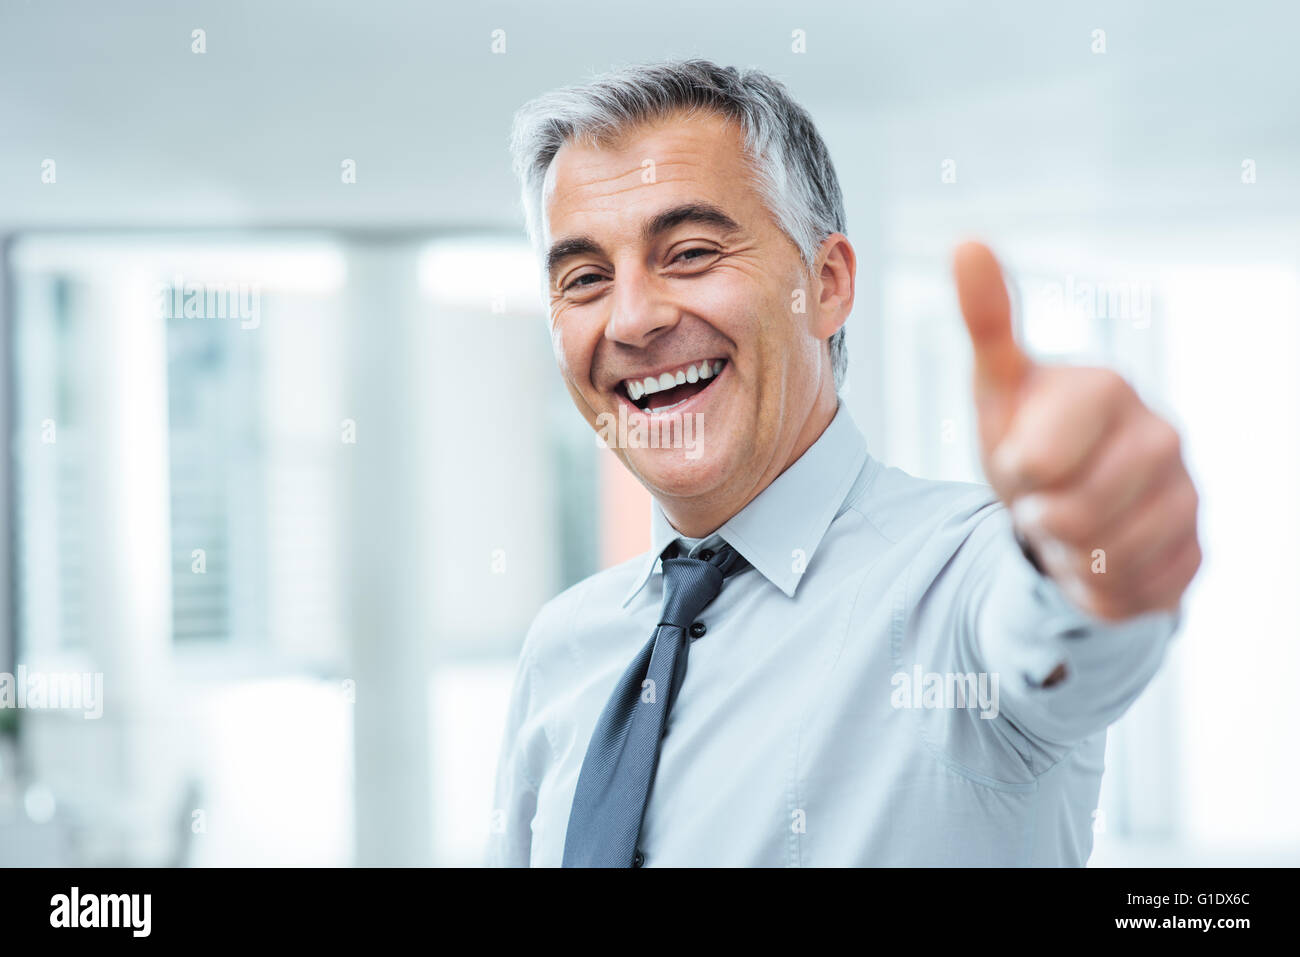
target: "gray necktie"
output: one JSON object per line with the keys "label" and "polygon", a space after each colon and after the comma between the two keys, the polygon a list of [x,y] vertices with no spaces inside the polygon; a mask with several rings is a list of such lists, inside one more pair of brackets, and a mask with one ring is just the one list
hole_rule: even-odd
{"label": "gray necktie", "polygon": [[727,544],[715,553],[705,550],[696,558],[663,558],[664,595],[660,621],[652,636],[620,678],[595,727],[580,773],[567,829],[563,862],[564,867],[624,867],[641,866],[637,844],[669,711],[686,672],[688,631],[701,611],[719,594],[724,579],[746,567],[746,561]]}

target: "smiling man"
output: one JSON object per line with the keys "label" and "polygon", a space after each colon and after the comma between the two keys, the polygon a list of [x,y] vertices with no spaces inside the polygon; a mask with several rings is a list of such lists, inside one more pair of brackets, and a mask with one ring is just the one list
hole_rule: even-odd
{"label": "smiling man", "polygon": [[1082,865],[1090,854],[1106,733],[1156,672],[1178,620],[1182,595],[1200,564],[1196,494],[1181,458],[1177,433],[1108,370],[1037,366],[1014,343],[1008,294],[993,254],[975,243],[956,250],[954,278],[976,360],[975,397],[987,485],[920,480],[874,459],[838,395],[847,362],[843,327],[853,305],[856,256],[845,231],[842,196],[826,147],[806,112],[769,76],[689,60],[630,68],[531,101],[516,117],[513,144],[530,233],[544,261],[555,359],[575,405],[595,430],[616,415],[648,430],[679,431],[688,415],[703,423],[698,449],[630,442],[614,451],[654,498],[651,552],[579,583],[544,606],[524,641],[500,757],[489,859],[493,864],[571,866]]}

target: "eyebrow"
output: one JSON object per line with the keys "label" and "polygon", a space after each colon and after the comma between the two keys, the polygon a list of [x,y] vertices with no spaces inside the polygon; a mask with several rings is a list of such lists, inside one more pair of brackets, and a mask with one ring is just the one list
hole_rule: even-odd
{"label": "eyebrow", "polygon": [[[644,224],[641,235],[642,241],[647,243],[678,226],[689,223],[715,227],[725,234],[739,231],[742,227],[719,206],[705,202],[690,202],[662,211]],[[567,258],[582,255],[593,255],[604,256],[605,252],[598,242],[588,236],[575,236],[558,241],[550,247],[546,257],[546,276],[553,277],[556,267]]]}

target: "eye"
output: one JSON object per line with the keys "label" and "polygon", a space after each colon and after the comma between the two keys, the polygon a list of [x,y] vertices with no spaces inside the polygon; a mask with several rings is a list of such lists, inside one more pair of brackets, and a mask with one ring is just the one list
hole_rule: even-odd
{"label": "eye", "polygon": [[593,285],[593,282],[587,282],[587,280],[602,280],[604,277],[597,273],[585,273],[580,275],[568,282],[562,287],[562,291],[567,292],[573,289]]}
{"label": "eye", "polygon": [[681,252],[673,258],[673,262],[692,262],[709,255],[715,254],[716,250],[705,247],[692,247]]}

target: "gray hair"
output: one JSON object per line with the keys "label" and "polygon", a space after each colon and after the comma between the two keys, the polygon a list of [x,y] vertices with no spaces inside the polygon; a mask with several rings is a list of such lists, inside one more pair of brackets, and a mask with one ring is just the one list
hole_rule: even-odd
{"label": "gray hair", "polygon": [[[799,250],[805,268],[812,270],[821,242],[832,233],[845,231],[845,215],[839,182],[825,144],[806,110],[795,102],[784,85],[760,70],[741,71],[698,59],[629,66],[599,76],[584,84],[557,89],[528,102],[516,113],[511,138],[514,171],[521,183],[523,205],[530,242],[541,253],[542,190],[548,169],[558,150],[568,141],[599,142],[635,126],[680,111],[710,111],[739,123],[760,194],[777,224]],[[836,390],[841,388],[848,363],[843,326],[829,341]]]}

